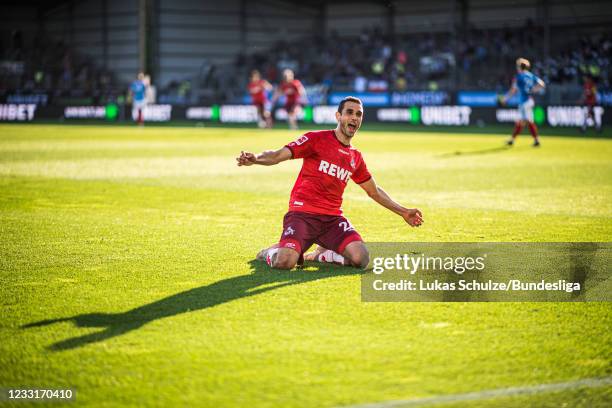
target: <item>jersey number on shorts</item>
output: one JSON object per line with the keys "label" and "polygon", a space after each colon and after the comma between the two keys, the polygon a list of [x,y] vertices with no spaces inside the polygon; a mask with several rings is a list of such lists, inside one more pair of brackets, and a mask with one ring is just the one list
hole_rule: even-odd
{"label": "jersey number on shorts", "polygon": [[347,221],[343,221],[339,223],[339,227],[342,227],[345,233],[346,232],[354,230],[353,226]]}

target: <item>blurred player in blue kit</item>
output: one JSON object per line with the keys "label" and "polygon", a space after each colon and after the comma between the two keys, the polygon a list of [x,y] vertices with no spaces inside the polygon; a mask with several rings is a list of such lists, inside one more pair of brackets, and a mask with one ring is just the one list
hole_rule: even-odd
{"label": "blurred player in blue kit", "polygon": [[133,81],[130,86],[130,91],[132,102],[132,115],[133,119],[137,121],[138,124],[142,126],[144,123],[144,109],[146,105],[146,91],[147,87],[145,83],[145,75],[141,71],[138,75],[137,80]]}
{"label": "blurred player in blue kit", "polygon": [[538,131],[533,118],[533,109],[534,105],[533,94],[545,88],[544,81],[529,71],[530,67],[530,62],[524,58],[517,58],[516,63],[517,73],[514,78],[511,88],[501,100],[504,105],[514,94],[518,92],[519,100],[518,108],[519,112],[519,120],[515,123],[515,127],[511,137],[506,144],[512,146],[518,134],[522,131],[523,127],[527,125],[534,140],[533,146],[536,147],[540,146],[538,135]]}

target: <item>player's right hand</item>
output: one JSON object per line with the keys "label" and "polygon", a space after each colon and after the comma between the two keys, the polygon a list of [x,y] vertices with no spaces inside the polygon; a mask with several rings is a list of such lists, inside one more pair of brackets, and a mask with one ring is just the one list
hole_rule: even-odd
{"label": "player's right hand", "polygon": [[241,151],[241,152],[240,156],[236,158],[237,164],[239,166],[249,166],[255,164],[256,160],[256,158],[255,154],[248,152]]}
{"label": "player's right hand", "polygon": [[408,209],[402,216],[407,223],[411,226],[414,227],[418,227],[424,223],[423,217],[421,211],[415,208],[413,209]]}

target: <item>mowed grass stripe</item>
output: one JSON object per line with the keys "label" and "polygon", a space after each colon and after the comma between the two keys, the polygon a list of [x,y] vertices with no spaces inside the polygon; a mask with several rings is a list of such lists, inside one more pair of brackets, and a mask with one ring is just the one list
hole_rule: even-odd
{"label": "mowed grass stripe", "polygon": [[408,400],[389,401],[356,405],[352,405],[345,408],[395,408],[424,407],[459,402],[472,401],[476,401],[501,397],[507,397],[545,393],[574,389],[596,388],[612,386],[612,377],[604,378],[591,378],[567,382],[550,384],[543,384],[521,387],[514,387],[480,391],[476,392]]}

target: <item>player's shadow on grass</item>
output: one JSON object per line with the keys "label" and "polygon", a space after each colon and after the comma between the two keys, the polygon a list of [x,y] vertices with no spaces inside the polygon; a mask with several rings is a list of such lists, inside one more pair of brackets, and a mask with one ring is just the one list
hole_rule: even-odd
{"label": "player's shadow on grass", "polygon": [[491,154],[506,152],[507,151],[520,149],[523,147],[519,146],[512,147],[510,146],[502,146],[498,147],[478,150],[468,151],[456,151],[439,155],[438,157],[443,158],[448,158],[466,156],[471,156]]}
{"label": "player's shadow on grass", "polygon": [[88,334],[67,339],[48,346],[50,350],[58,351],[72,349],[106,340],[129,332],[138,329],[148,323],[159,319],[204,309],[242,298],[256,295],[280,288],[337,276],[347,276],[363,273],[359,269],[327,265],[316,264],[314,271],[307,264],[308,270],[294,270],[290,271],[272,270],[264,263],[254,260],[249,262],[252,273],[226,279],[207,285],[188,290],[127,311],[122,313],[87,313],[68,317],[38,321],[24,325],[22,329],[45,326],[62,322],[73,322],[77,327],[103,328],[103,330]]}

